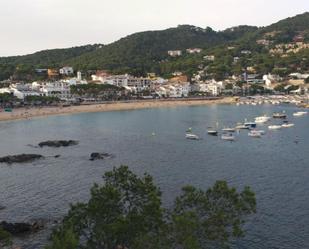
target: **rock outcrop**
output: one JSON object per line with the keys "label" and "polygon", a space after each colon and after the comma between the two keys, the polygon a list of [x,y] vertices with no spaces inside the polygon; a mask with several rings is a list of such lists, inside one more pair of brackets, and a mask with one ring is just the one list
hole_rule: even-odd
{"label": "rock outcrop", "polygon": [[93,152],[92,154],[91,152],[90,159],[88,159],[92,161],[97,160],[102,160],[104,159],[113,157],[112,155],[107,153],[103,153]]}
{"label": "rock outcrop", "polygon": [[22,154],[18,155],[11,155],[3,157],[0,157],[0,163],[6,163],[10,164],[15,163],[20,163],[31,162],[38,159],[45,158],[41,155],[37,154]]}
{"label": "rock outcrop", "polygon": [[2,221],[0,224],[0,228],[1,228],[5,231],[13,235],[19,235],[27,233],[36,232],[44,228],[44,227],[43,223],[38,222],[28,223],[9,223],[5,221]]}
{"label": "rock outcrop", "polygon": [[49,140],[47,141],[41,142],[37,145],[40,147],[64,147],[73,146],[78,144],[78,141],[72,140]]}

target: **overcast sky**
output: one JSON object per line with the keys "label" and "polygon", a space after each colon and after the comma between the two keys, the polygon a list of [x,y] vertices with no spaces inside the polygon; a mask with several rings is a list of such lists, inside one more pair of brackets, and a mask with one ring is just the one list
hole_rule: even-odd
{"label": "overcast sky", "polygon": [[202,27],[211,26],[215,31],[242,24],[264,26],[284,18],[309,11],[309,0],[23,0],[0,0],[0,56],[25,54],[45,49],[69,47],[73,46],[97,43],[107,44],[127,35],[140,31],[164,29],[182,24],[190,24]]}

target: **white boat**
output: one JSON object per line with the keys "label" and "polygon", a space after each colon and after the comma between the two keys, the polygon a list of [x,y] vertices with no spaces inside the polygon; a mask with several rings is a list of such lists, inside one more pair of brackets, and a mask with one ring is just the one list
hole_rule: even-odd
{"label": "white boat", "polygon": [[249,129],[254,128],[256,127],[256,123],[254,122],[245,122],[244,125],[245,126],[249,127]]}
{"label": "white boat", "polygon": [[255,118],[255,123],[260,123],[258,124],[263,123],[264,123],[268,122],[271,118],[272,117],[264,116],[260,116]]}
{"label": "white boat", "polygon": [[294,124],[292,123],[285,123],[280,126],[284,128],[289,128],[294,126]]}
{"label": "white boat", "polygon": [[272,125],[267,127],[269,128],[267,129],[274,130],[280,129],[283,127],[280,125]]}
{"label": "white boat", "polygon": [[222,134],[221,137],[222,140],[233,141],[235,140],[235,136],[234,136],[231,134]]}
{"label": "white boat", "polygon": [[238,123],[235,128],[236,129],[249,129],[249,126],[247,126],[241,123]]}
{"label": "white boat", "polygon": [[252,131],[251,129],[249,133],[253,134],[254,133],[262,135],[265,135],[266,132],[263,130],[259,130],[253,129]]}
{"label": "white boat", "polygon": [[185,137],[187,138],[185,139],[198,140],[199,140],[199,137],[196,135],[191,133],[187,133]]}
{"label": "white boat", "polygon": [[248,136],[256,138],[260,138],[262,134],[260,132],[252,130],[252,132],[251,130],[248,134]]}
{"label": "white boat", "polygon": [[218,131],[210,129],[211,130],[207,130],[207,132],[209,135],[216,136],[218,135]]}
{"label": "white boat", "polygon": [[287,118],[287,114],[286,116],[285,112],[280,112],[282,113],[278,112],[274,112],[276,113],[273,113],[273,118],[279,118],[283,119]]}
{"label": "white boat", "polygon": [[234,132],[237,130],[235,128],[227,127],[228,128],[223,128],[222,131],[227,132]]}
{"label": "white boat", "polygon": [[304,111],[298,111],[300,112],[293,113],[293,117],[294,116],[298,117],[306,115],[308,113],[306,111],[302,112]]}

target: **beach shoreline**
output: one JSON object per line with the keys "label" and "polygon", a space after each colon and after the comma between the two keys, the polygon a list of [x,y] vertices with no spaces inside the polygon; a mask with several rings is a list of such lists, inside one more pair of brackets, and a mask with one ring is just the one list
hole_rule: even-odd
{"label": "beach shoreline", "polygon": [[17,108],[10,112],[0,112],[0,121],[23,120],[31,119],[37,117],[45,117],[59,115],[68,115],[82,113],[97,112],[101,112],[120,111],[153,108],[175,107],[182,106],[195,106],[199,105],[222,104],[230,104],[235,103],[235,98],[231,97],[224,97],[226,98],[210,99],[187,99],[165,100],[151,100],[119,102],[114,102],[95,104],[73,106],[63,107],[41,107],[21,108]]}

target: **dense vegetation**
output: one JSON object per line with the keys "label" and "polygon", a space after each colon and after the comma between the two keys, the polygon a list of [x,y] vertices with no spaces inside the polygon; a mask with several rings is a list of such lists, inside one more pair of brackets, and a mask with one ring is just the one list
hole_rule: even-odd
{"label": "dense vegetation", "polygon": [[53,232],[51,244],[45,249],[75,249],[79,248],[90,249],[123,249],[127,248],[134,249],[174,249],[178,248],[189,249],[216,248],[224,248],[228,246],[231,239],[241,237],[245,234],[242,228],[247,216],[255,212],[256,204],[255,196],[248,186],[239,194],[235,188],[230,188],[225,181],[218,181],[206,191],[190,186],[184,187],[180,195],[175,199],[173,207],[169,210],[162,208],[161,193],[159,188],[155,185],[151,176],[146,174],[142,177],[138,177],[125,166],[122,166],[104,174],[104,183],[101,187],[96,183],[91,190],[91,199],[86,203],[79,203],[72,206],[60,227]]}
{"label": "dense vegetation", "polygon": [[[159,31],[150,31],[133,34],[108,45],[91,45],[66,49],[47,50],[30,55],[0,58],[0,79],[6,79],[13,74],[18,78],[27,79],[33,77],[34,68],[58,67],[70,64],[74,69],[86,72],[90,70],[104,69],[116,73],[130,73],[134,75],[144,75],[148,72],[153,72],[163,76],[169,76],[175,71],[182,71],[189,76],[206,67],[209,78],[213,76],[219,79],[235,73],[239,74],[245,71],[247,67],[254,66],[259,73],[277,73],[284,75],[296,70],[307,70],[309,64],[308,49],[302,53],[293,54],[286,57],[276,56],[272,57],[267,50],[279,43],[287,43],[292,41],[295,36],[301,34],[307,43],[309,39],[309,12],[277,22],[267,27],[240,26],[217,32],[208,27],[204,29],[188,25],[181,25],[175,28]],[[183,57],[171,58],[167,54],[167,50],[183,50]],[[190,55],[184,51],[188,48],[203,48],[203,53]],[[271,38],[272,42],[268,47],[257,44],[257,40]],[[216,59],[213,63],[204,60],[203,55],[215,54]],[[241,50],[249,50],[253,53],[247,55],[241,54]],[[233,57],[241,57],[237,63],[233,62]],[[229,50],[228,47],[235,47]]]}
{"label": "dense vegetation", "polygon": [[67,65],[64,62],[69,59],[78,57],[79,55],[97,50],[104,46],[97,44],[89,45],[64,49],[56,49],[46,50],[27,55],[22,56],[4,57],[0,57],[0,80],[6,79],[14,74],[23,78],[27,76],[34,76],[34,70],[38,68],[56,68]]}
{"label": "dense vegetation", "polygon": [[0,248],[2,248],[6,246],[8,246],[12,244],[11,235],[11,234],[5,231],[0,227]]}
{"label": "dense vegetation", "polygon": [[76,85],[72,85],[71,88],[71,93],[77,97],[89,98],[93,98],[97,100],[119,100],[123,94],[125,89],[121,87],[113,86],[115,85],[103,84],[97,84],[89,83],[91,84]]}

